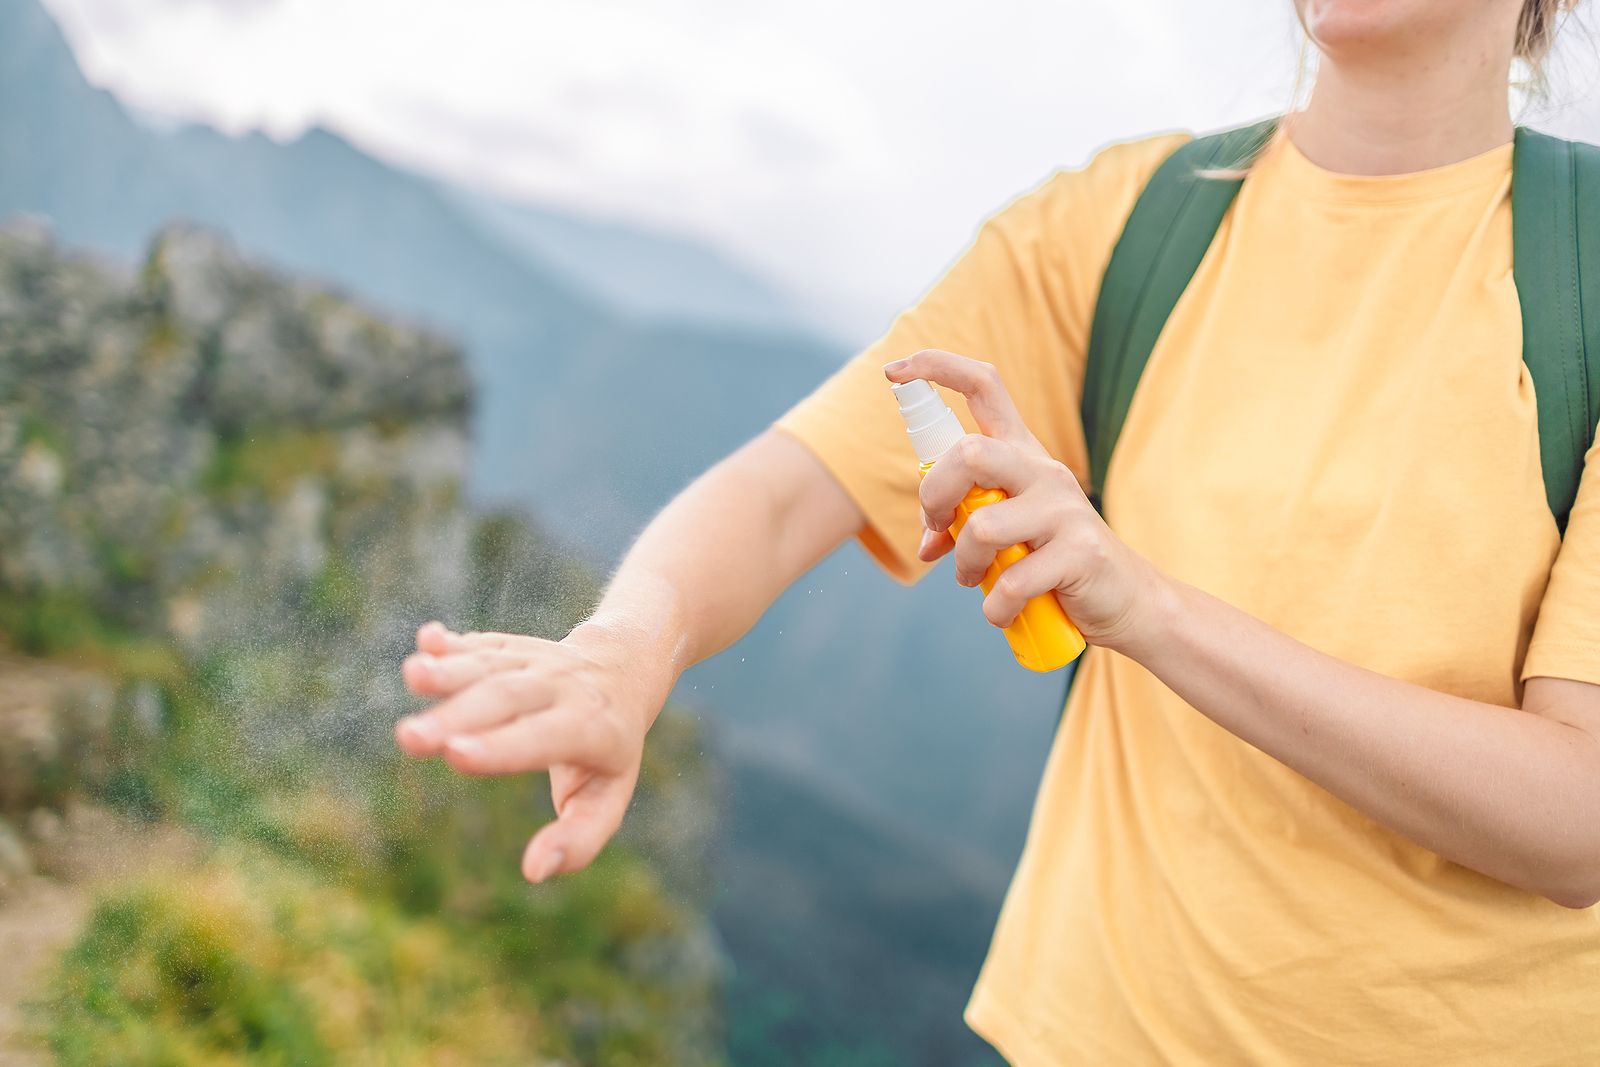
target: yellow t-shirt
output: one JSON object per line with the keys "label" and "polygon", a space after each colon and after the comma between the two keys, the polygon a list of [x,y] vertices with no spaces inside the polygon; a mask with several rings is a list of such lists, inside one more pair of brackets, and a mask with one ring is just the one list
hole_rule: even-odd
{"label": "yellow t-shirt", "polygon": [[[1511,145],[1434,171],[1383,178],[1334,175],[1281,143],[1258,162],[1152,354],[1106,478],[1109,524],[1153,563],[1326,653],[1385,674],[1472,699],[1513,707],[1533,674],[1600,682],[1600,449],[1593,450],[1563,545],[1542,490],[1533,386],[1521,358],[1520,307],[1512,276]],[[1025,848],[966,1019],[1016,1064],[1600,1064],[1600,910],[1571,911],[1448,862],[1378,824],[1200,715],[1134,661],[1096,647],[1088,652],[1044,773]],[[863,542],[901,580],[920,576],[916,466],[879,367],[927,346],[994,361],[1039,439],[1087,483],[1087,460],[1078,411],[1087,337],[1101,274],[1138,192],[1181,135],[1112,146],[1081,171],[1060,173],[986,223],[966,255],[889,332],[778,423],[819,455],[868,516]]]}

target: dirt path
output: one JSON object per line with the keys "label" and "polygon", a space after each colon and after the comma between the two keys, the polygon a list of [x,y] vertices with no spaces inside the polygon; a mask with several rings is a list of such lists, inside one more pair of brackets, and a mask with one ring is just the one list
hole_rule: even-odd
{"label": "dirt path", "polygon": [[119,880],[142,873],[192,863],[199,852],[196,843],[177,829],[130,823],[101,808],[81,804],[72,809],[53,840],[35,847],[35,859],[43,873],[34,877],[0,905],[0,1067],[48,1067],[52,1059],[33,1034],[27,1008],[41,996],[51,968],[60,952],[72,942],[90,915],[98,891]]}

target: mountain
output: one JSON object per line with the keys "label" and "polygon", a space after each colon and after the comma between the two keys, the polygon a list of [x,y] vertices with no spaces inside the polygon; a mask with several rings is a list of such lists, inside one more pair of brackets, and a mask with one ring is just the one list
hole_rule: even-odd
{"label": "mountain", "polygon": [[785,294],[720,253],[685,238],[515,202],[445,186],[440,191],[481,223],[486,234],[553,268],[619,313],[668,322],[709,324],[774,333],[805,332],[809,327],[803,314]]}
{"label": "mountain", "polygon": [[[478,194],[450,189],[374,158],[331,129],[313,129],[287,144],[256,134],[233,138],[201,126],[161,132],[133,120],[112,96],[85,83],[65,40],[35,0],[0,0],[0,215],[44,216],[61,239],[133,263],[150,235],[177,218],[224,230],[249,256],[351,293],[392,315],[449,336],[464,349],[471,386],[473,458],[466,485],[474,502],[530,513],[563,544],[599,567],[616,557],[635,529],[693,475],[757,432],[837,365],[844,353],[829,341],[781,325],[783,301],[714,256],[583,220],[567,224],[533,207],[486,209]],[[826,821],[845,811],[871,820],[883,856],[896,856],[910,878],[960,870],[976,924],[991,922],[1024,832],[1027,807],[1056,720],[1063,679],[1022,672],[977,610],[976,596],[941,575],[911,591],[899,589],[850,546],[803,579],[740,645],[687,675],[676,696],[703,713],[752,777],[779,766],[792,803]],[[780,861],[841,928],[859,926],[897,900],[881,881],[851,880],[849,864],[824,874],[778,853],[786,837],[748,825],[721,863]],[[930,1009],[959,1040],[960,986],[979,961],[981,937],[962,942],[972,954]],[[759,909],[737,899],[720,916],[730,943],[757,944]],[[649,247],[653,270],[608,289],[600,279],[616,256]],[[705,283],[626,298],[619,289],[657,283],[666,269],[704,273]],[[885,955],[862,977],[892,991],[900,960]],[[934,913],[904,911],[935,942],[943,936]],[[697,293],[686,316],[666,313],[686,291]],[[750,314],[729,314],[729,306],[749,300]],[[797,942],[816,932],[784,926]]]}

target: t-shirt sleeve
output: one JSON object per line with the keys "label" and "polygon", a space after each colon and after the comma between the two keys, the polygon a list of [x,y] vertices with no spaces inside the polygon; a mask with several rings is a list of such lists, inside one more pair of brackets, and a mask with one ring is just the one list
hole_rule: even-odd
{"label": "t-shirt sleeve", "polygon": [[1586,454],[1584,472],[1566,530],[1543,597],[1521,674],[1523,680],[1540,675],[1600,684],[1600,439]]}
{"label": "t-shirt sleeve", "polygon": [[[1154,169],[1188,137],[1179,133],[1116,145],[1099,152],[1082,170],[1060,172],[986,221],[967,250],[917,303],[897,317],[886,334],[860,353],[780,419],[776,428],[799,440],[820,459],[865,514],[860,542],[893,577],[909,584],[929,569],[914,555],[921,536],[917,465],[881,366],[927,348],[942,349],[995,364],[1034,435],[1082,480],[1087,478],[1087,453],[1078,409],[1089,330],[1102,273],[1133,203]],[[970,433],[977,429],[962,397],[946,391],[946,398]]]}

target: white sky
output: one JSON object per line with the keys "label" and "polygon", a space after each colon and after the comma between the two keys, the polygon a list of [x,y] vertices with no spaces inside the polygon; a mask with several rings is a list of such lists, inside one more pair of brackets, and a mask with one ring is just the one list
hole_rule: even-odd
{"label": "white sky", "polygon": [[[940,272],[985,215],[1062,165],[1076,165],[1107,141],[1168,128],[1208,128],[1281,109],[1290,93],[1298,46],[1288,0],[943,0],[814,0],[810,3],[728,0],[45,0],[64,25],[90,78],[145,111],[291,138],[313,122],[331,126],[378,156],[495,192],[696,235],[775,278],[851,340],[864,340]],[[1557,94],[1595,118],[1588,133],[1600,134],[1592,54],[1583,55]]]}

